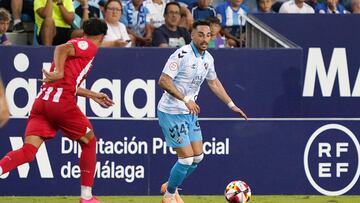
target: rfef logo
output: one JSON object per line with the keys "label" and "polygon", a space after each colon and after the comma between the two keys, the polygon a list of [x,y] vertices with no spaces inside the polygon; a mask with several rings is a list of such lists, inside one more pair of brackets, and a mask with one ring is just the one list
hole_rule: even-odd
{"label": "rfef logo", "polygon": [[313,187],[319,192],[328,196],[336,196],[341,195],[349,191],[356,183],[360,175],[360,147],[359,142],[353,132],[344,126],[337,124],[328,124],[321,127],[314,132],[309,139],[306,145],[304,155],[304,167],[307,178]]}

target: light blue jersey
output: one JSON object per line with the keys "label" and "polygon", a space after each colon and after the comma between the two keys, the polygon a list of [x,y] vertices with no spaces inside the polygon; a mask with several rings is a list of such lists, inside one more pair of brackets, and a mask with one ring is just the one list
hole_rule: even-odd
{"label": "light blue jersey", "polygon": [[[209,80],[213,80],[217,78],[214,66],[214,60],[210,53],[205,51],[203,55],[200,54],[192,41],[191,43],[176,50],[169,58],[163,70],[163,73],[171,77],[176,88],[185,96],[189,96],[192,101],[196,100],[200,90],[201,85],[205,79]],[[197,116],[191,114],[183,101],[177,99],[165,91],[158,105],[158,114],[159,122],[166,140],[167,145],[174,148],[184,147],[195,141],[202,141],[202,135],[200,126]]]}
{"label": "light blue jersey", "polygon": [[[201,85],[205,79],[209,80],[213,80],[217,78],[214,66],[214,59],[208,51],[205,51],[203,55],[200,54],[192,41],[191,43],[180,48],[175,51],[169,58],[162,72],[171,77],[176,88],[185,96],[189,96],[192,101],[196,101],[198,95],[200,90]],[[160,100],[158,104],[158,110],[165,113],[172,114],[189,114],[189,111],[183,101],[177,99],[171,95],[165,92]]]}

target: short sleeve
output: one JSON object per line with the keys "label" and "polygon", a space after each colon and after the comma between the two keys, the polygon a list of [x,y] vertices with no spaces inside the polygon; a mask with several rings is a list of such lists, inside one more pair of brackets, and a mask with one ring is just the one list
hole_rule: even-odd
{"label": "short sleeve", "polygon": [[152,45],[157,47],[161,44],[164,43],[168,44],[168,42],[160,28],[162,27],[159,28],[156,28],[153,33],[152,40]]}
{"label": "short sleeve", "polygon": [[35,12],[40,8],[45,7],[46,3],[46,0],[45,1],[43,0],[34,0],[34,12]]}
{"label": "short sleeve", "polygon": [[218,77],[217,76],[215,69],[213,60],[210,64],[209,62],[209,70],[206,76],[206,79],[209,80],[214,80]]}
{"label": "short sleeve", "polygon": [[179,50],[178,50],[170,56],[167,62],[164,67],[163,71],[162,72],[168,75],[172,78],[176,78],[175,77],[179,72],[179,70],[181,66],[181,58],[178,57],[178,54]]}
{"label": "short sleeve", "polygon": [[73,44],[75,51],[75,56],[78,57],[91,57],[95,55],[93,52],[94,52],[94,49],[91,44],[87,41],[83,39],[74,39],[67,42]]}
{"label": "short sleeve", "polygon": [[63,0],[63,2],[64,6],[68,12],[74,12],[75,11],[74,6],[72,0]]}

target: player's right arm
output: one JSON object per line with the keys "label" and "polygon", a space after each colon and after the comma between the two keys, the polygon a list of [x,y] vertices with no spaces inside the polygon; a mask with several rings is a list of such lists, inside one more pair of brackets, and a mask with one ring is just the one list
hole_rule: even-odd
{"label": "player's right arm", "polygon": [[173,80],[170,76],[165,73],[162,73],[159,79],[158,84],[159,86],[171,95],[176,98],[184,102],[188,109],[189,109],[190,113],[196,115],[200,113],[200,108],[195,102],[191,100],[180,92],[176,87],[173,82]]}
{"label": "player's right arm", "polygon": [[42,81],[45,82],[49,83],[62,79],[64,76],[64,67],[66,59],[69,56],[75,56],[75,49],[72,43],[64,43],[66,44],[59,45],[55,48],[54,55],[54,61],[55,67],[53,72],[49,72],[44,69],[42,70],[45,77]]}

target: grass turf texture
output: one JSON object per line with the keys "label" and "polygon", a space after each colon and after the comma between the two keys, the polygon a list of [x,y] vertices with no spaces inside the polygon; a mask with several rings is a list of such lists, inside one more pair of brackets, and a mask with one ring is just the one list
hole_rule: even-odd
{"label": "grass turf texture", "polygon": [[[360,202],[360,196],[343,196],[337,197],[315,196],[280,195],[280,196],[271,195],[267,196],[256,196],[251,197],[250,203],[356,203]],[[0,202],[3,203],[55,203],[75,203],[79,202],[79,197],[69,196],[65,196],[31,197],[0,196]],[[146,203],[161,203],[161,196],[98,196],[99,200],[105,203],[139,203],[137,202]],[[227,203],[223,196],[188,196],[184,195],[186,196],[182,196],[185,203]]]}

